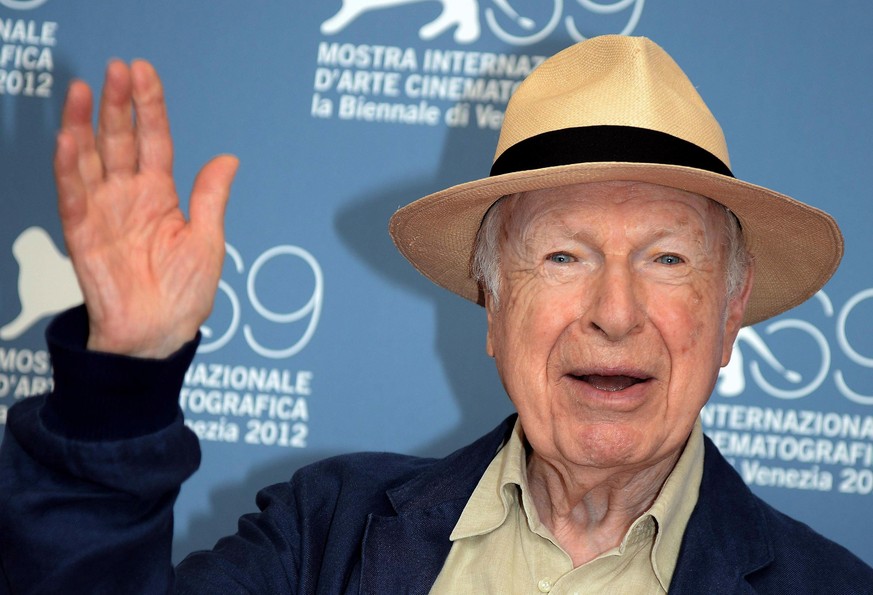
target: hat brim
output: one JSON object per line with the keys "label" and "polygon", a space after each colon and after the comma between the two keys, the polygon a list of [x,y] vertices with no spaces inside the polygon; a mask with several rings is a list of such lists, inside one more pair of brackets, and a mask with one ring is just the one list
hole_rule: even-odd
{"label": "hat brim", "polygon": [[646,182],[682,190],[707,197],[728,207],[740,220],[747,247],[754,258],[755,280],[743,324],[750,325],[774,316],[805,301],[823,287],[837,269],[843,253],[843,238],[835,221],[826,213],[782,194],[735,178],[690,167],[658,164],[614,162],[598,162],[558,166],[529,171],[519,171],[468,182],[428,195],[399,209],[391,218],[389,230],[396,247],[419,271],[435,283],[475,303],[484,304],[480,289],[471,275],[471,255],[480,224],[486,212],[500,197],[516,193],[583,183],[614,181]]}

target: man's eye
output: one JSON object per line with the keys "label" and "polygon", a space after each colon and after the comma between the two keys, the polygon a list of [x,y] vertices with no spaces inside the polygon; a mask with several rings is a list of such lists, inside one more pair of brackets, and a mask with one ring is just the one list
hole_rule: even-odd
{"label": "man's eye", "polygon": [[558,264],[565,264],[570,263],[576,261],[573,257],[566,253],[559,252],[549,255],[547,259],[551,262]]}
{"label": "man's eye", "polygon": [[678,256],[671,254],[660,255],[657,259],[656,257],[656,262],[667,265],[675,265],[680,264],[684,262],[682,258]]}

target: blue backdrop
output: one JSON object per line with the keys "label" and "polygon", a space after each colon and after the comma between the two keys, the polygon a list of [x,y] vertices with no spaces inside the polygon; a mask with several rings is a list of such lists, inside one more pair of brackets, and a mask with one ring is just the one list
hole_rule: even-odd
{"label": "blue backdrop", "polygon": [[80,300],[59,233],[50,163],[64,90],[74,76],[99,86],[108,57],[149,58],[163,75],[176,144],[177,183],[184,194],[201,163],[218,152],[234,152],[242,161],[227,218],[228,256],[214,314],[181,396],[181,405],[204,447],[203,468],[184,488],[177,504],[176,559],[234,530],[237,516],[253,509],[256,488],[288,478],[302,463],[353,450],[390,450],[426,455],[442,455],[487,431],[511,410],[484,348],[483,311],[423,280],[395,251],[386,233],[387,219],[397,207],[437,189],[487,174],[508,92],[538,61],[584,36],[612,33],[647,35],[663,46],[684,68],[726,131],[735,174],[823,208],[835,216],[846,234],[847,255],[834,279],[813,300],[778,318],[744,330],[703,416],[705,427],[757,493],[873,563],[870,514],[873,487],[873,285],[869,267],[873,92],[871,77],[873,6],[864,1],[775,3],[618,0],[328,0],[317,2],[170,1],[0,0],[0,434],[8,406],[51,385],[43,332],[51,314]]}

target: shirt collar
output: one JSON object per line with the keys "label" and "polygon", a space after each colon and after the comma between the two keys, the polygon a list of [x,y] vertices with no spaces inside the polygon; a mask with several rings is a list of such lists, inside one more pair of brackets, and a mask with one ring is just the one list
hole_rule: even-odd
{"label": "shirt collar", "polygon": [[683,536],[690,517],[697,503],[703,472],[704,448],[702,427],[699,418],[695,423],[684,450],[658,496],[648,512],[655,518],[658,525],[652,557],[655,573],[665,590],[668,586],[676,566]]}
{"label": "shirt collar", "polygon": [[[703,471],[703,444],[701,424],[699,418],[695,423],[683,452],[651,507],[632,524],[618,549],[621,553],[630,542],[653,536],[655,540],[652,551],[652,564],[655,575],[663,588],[667,590],[675,568],[682,539],[687,523],[696,504]],[[521,423],[517,421],[508,441],[492,460],[471,496],[450,536],[452,541],[489,533],[504,523],[508,515],[518,504],[518,493],[531,531],[551,538],[547,528],[542,524],[530,498],[526,472],[527,453]]]}
{"label": "shirt collar", "polygon": [[[510,511],[515,505],[516,501],[513,494],[516,485],[525,495],[528,491],[526,473],[526,454],[521,423],[517,420],[509,439],[492,460],[467,503],[450,537],[451,541],[486,534],[502,525]],[[529,503],[524,502],[525,509]]]}

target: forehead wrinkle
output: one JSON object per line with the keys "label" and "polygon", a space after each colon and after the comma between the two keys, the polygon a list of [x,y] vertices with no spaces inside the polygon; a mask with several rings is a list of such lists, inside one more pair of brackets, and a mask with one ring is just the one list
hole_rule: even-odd
{"label": "forehead wrinkle", "polygon": [[[610,203],[619,209],[635,199],[646,198],[650,195],[649,185],[639,183],[611,182],[579,186],[589,192],[561,196],[554,193],[565,192],[566,188],[548,189],[540,192],[545,195],[528,201],[530,192],[519,193],[505,197],[504,240],[511,240],[512,250],[520,255],[535,249],[537,239],[534,234],[539,224],[546,218],[556,213],[555,219],[564,238],[589,244],[593,240],[591,226],[576,226],[568,223],[574,212],[574,205],[586,205],[592,209],[603,208]],[[677,198],[675,202],[686,207],[676,212],[675,223],[666,228],[660,226],[651,243],[673,235],[680,236],[686,234],[707,253],[711,247],[722,253],[727,240],[722,229],[723,210],[718,203],[706,197],[676,190],[678,194],[695,197],[703,201],[699,209]],[[608,228],[609,235],[620,234],[627,238],[632,234],[632,227],[619,225]],[[691,214],[686,209],[692,209],[700,218],[702,232],[692,231]],[[653,201],[643,201],[656,206],[671,202],[671,198],[660,199],[652,197]],[[644,227],[646,220],[633,224],[634,228]],[[592,218],[590,213],[584,221],[588,222]],[[623,192],[611,191],[623,187]],[[591,224],[596,227],[596,221]]]}
{"label": "forehead wrinkle", "polygon": [[564,236],[571,238],[576,234],[566,223],[564,217],[560,216],[560,212],[566,210],[567,206],[566,202],[548,202],[544,208],[541,204],[516,199],[523,195],[516,195],[508,206],[509,212],[506,218],[505,231],[505,238],[513,245],[514,251],[521,254],[530,253],[536,250],[538,243],[542,241],[540,236],[536,236],[536,231],[542,224],[544,220],[556,212],[559,213],[557,220]]}
{"label": "forehead wrinkle", "polygon": [[[687,217],[683,217],[679,220],[665,225],[661,223],[657,225],[647,220],[643,221],[635,227],[640,228],[644,227],[649,228],[642,231],[644,235],[646,243],[654,243],[668,238],[677,237],[694,237],[700,235]],[[705,225],[702,234],[706,235]]]}
{"label": "forehead wrinkle", "polygon": [[[701,212],[681,201],[677,204],[687,205],[687,209],[680,210],[674,218],[666,226],[660,223],[655,232],[651,233],[649,243],[653,243],[672,237],[686,237],[708,254],[711,248],[718,250],[726,241],[719,241],[719,236],[725,236],[721,229],[725,226],[719,224],[721,208],[717,203],[704,197],[700,197],[705,203],[705,210]],[[699,226],[693,222],[694,212],[698,215]],[[644,220],[639,225],[644,226],[649,220]],[[692,212],[687,211],[692,208]]]}

